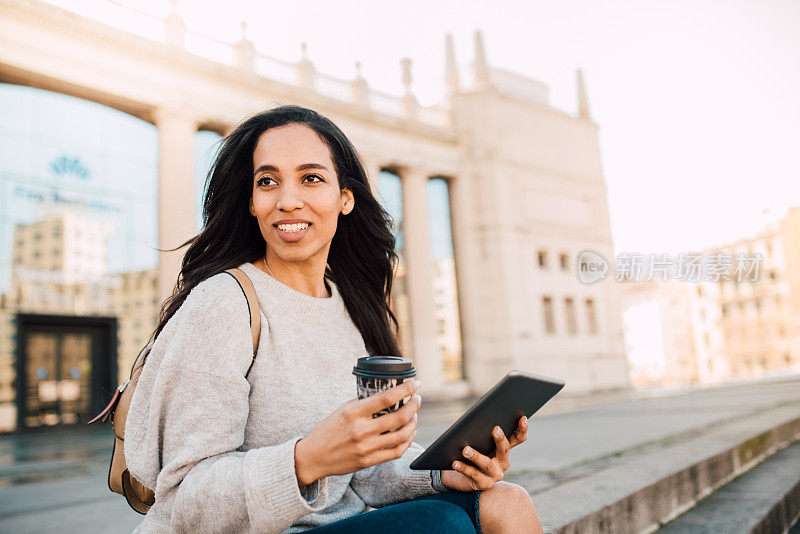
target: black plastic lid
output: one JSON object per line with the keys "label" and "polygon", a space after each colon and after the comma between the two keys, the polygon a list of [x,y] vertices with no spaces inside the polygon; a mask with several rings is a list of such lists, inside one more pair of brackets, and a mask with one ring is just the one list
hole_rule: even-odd
{"label": "black plastic lid", "polygon": [[378,355],[359,358],[356,365],[353,369],[352,375],[374,378],[404,378],[416,376],[416,372],[412,360],[397,356],[383,356]]}

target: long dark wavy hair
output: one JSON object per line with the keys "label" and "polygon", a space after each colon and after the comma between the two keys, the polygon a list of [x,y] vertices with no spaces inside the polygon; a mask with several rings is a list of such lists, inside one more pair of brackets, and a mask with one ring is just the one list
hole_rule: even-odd
{"label": "long dark wavy hair", "polygon": [[314,130],[329,147],[341,190],[346,187],[354,194],[355,208],[347,215],[339,214],[337,229],[332,239],[325,275],[337,285],[349,315],[361,334],[368,353],[372,355],[401,355],[396,340],[398,322],[389,305],[395,267],[398,261],[392,219],[371,192],[363,164],[356,150],[341,130],[329,119],[310,109],[292,105],[285,105],[256,114],[244,120],[228,135],[221,140],[219,149],[206,179],[202,218],[203,226],[201,232],[173,250],[189,246],[183,258],[181,270],[171,296],[164,301],[151,340],[155,338],[183,303],[191,290],[203,280],[246,262],[254,262],[264,256],[266,242],[260,231],[257,219],[250,214],[249,207],[253,184],[253,154],[260,136],[267,130],[293,123],[302,124]]}

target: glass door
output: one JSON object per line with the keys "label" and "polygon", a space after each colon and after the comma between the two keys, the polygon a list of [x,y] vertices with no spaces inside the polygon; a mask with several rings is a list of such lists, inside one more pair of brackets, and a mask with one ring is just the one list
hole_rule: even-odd
{"label": "glass door", "polygon": [[61,424],[72,424],[87,420],[91,407],[91,387],[93,350],[93,342],[97,334],[91,331],[31,330],[26,332],[23,339],[25,364],[24,411],[24,427],[50,426]]}

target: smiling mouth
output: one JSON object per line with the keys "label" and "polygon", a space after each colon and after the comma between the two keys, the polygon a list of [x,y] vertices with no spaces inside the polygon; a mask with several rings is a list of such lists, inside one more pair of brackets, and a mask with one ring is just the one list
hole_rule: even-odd
{"label": "smiling mouth", "polygon": [[296,225],[291,225],[285,230],[273,225],[279,238],[286,243],[297,243],[301,242],[310,229],[311,224],[309,223],[303,227],[304,226]]}
{"label": "smiling mouth", "polygon": [[[282,232],[291,234],[301,232],[308,229],[312,223],[295,223],[297,224],[282,225],[272,224],[275,228]],[[283,228],[279,227],[283,225]]]}

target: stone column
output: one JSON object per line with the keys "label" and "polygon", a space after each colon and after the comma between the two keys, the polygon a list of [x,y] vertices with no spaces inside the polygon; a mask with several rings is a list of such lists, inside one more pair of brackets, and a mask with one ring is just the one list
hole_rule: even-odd
{"label": "stone column", "polygon": [[479,357],[479,329],[476,323],[473,311],[479,305],[473,281],[477,279],[476,271],[478,264],[474,246],[476,238],[471,226],[475,218],[475,213],[471,187],[473,178],[469,174],[457,176],[450,180],[451,218],[459,311],[461,332],[462,356],[466,379],[474,389],[478,384],[474,376],[481,371],[475,364]]}
{"label": "stone column", "polygon": [[378,177],[382,169],[382,165],[373,161],[367,160],[365,163],[365,170],[367,174],[368,179],[371,190],[376,199],[379,199],[379,188]]}
{"label": "stone column", "polygon": [[432,280],[432,272],[433,268],[429,234],[427,190],[428,175],[418,170],[406,170],[401,173],[403,201],[403,223],[404,249],[408,272],[408,290],[413,341],[414,363],[425,390],[432,393],[442,390],[443,385],[443,365],[437,343]]}
{"label": "stone column", "polygon": [[[194,138],[199,121],[184,112],[175,109],[161,108],[155,112],[155,120],[159,133],[158,249],[173,249],[195,235],[194,168]],[[162,301],[171,294],[179,273],[182,259],[186,248],[173,252],[159,252],[158,285],[159,297]]]}

